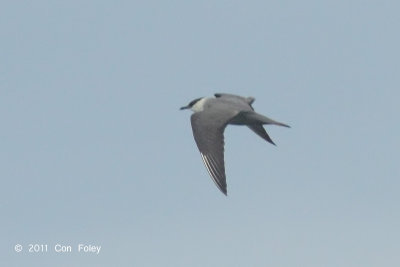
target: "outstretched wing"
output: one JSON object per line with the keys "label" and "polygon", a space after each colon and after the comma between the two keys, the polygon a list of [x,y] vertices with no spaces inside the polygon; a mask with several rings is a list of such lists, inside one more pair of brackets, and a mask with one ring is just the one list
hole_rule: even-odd
{"label": "outstretched wing", "polygon": [[262,138],[270,143],[274,145],[276,145],[270,137],[264,128],[262,124],[251,124],[246,126],[250,127],[249,128]]}
{"label": "outstretched wing", "polygon": [[209,174],[219,189],[227,196],[227,188],[225,171],[224,160],[224,139],[223,132],[231,116],[222,112],[217,113],[210,111],[195,112],[191,117],[191,122],[194,138],[201,154],[202,159],[206,167]]}

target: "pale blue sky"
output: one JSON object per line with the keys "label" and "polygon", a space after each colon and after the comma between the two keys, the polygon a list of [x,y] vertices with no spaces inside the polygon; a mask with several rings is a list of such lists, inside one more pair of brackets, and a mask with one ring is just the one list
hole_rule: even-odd
{"label": "pale blue sky", "polygon": [[[399,164],[400,34],[399,1],[296,1],[125,1],[3,1],[0,10],[0,156],[1,266],[325,266],[400,266],[400,168]],[[228,198],[219,192],[206,172],[191,133],[190,113],[177,110],[194,98],[212,95],[217,91],[256,97],[254,109],[277,120],[290,124],[292,128],[266,127],[277,147],[268,144],[245,127],[228,127],[225,133]],[[26,245],[31,243],[48,244],[49,253],[14,252],[14,244]],[[76,253],[78,243],[102,245],[98,256]],[[52,248],[58,243],[74,246],[71,254],[56,254]]]}

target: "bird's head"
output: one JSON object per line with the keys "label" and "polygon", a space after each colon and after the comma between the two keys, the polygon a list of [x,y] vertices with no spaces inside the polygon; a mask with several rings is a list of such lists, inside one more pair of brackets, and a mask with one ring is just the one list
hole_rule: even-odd
{"label": "bird's head", "polygon": [[203,110],[204,103],[206,99],[207,98],[203,97],[201,98],[197,98],[193,100],[186,106],[181,107],[180,110],[189,109],[190,109],[195,112],[198,112]]}

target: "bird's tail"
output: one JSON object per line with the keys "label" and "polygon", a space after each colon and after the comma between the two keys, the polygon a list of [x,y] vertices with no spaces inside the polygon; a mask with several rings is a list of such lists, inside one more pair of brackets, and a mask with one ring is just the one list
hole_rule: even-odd
{"label": "bird's tail", "polygon": [[271,124],[286,127],[290,128],[290,126],[286,124],[273,120],[263,115],[259,114],[255,112],[248,112],[250,113],[246,113],[245,117],[250,123],[259,124]]}

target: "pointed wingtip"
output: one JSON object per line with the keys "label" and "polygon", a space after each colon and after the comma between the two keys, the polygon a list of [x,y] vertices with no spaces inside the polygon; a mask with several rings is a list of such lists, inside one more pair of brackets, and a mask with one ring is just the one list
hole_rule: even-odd
{"label": "pointed wingtip", "polygon": [[227,186],[226,185],[224,186],[217,185],[218,189],[226,196],[227,196]]}
{"label": "pointed wingtip", "polygon": [[274,141],[270,138],[268,134],[266,135],[268,136],[263,137],[264,140],[271,144],[275,146],[277,146]]}
{"label": "pointed wingtip", "polygon": [[228,187],[224,186],[217,185],[218,189],[226,196],[227,196],[227,188]]}

